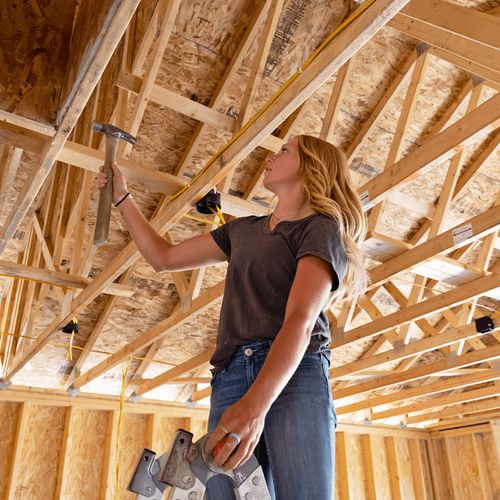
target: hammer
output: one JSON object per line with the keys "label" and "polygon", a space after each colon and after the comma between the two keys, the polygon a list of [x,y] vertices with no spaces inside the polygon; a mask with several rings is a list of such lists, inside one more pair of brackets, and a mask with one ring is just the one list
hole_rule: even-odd
{"label": "hammer", "polygon": [[106,136],[104,172],[106,174],[108,181],[105,187],[101,189],[100,195],[94,235],[94,245],[101,246],[107,243],[109,230],[113,190],[113,174],[111,165],[115,160],[118,142],[121,138],[134,145],[137,139],[130,134],[111,124],[104,124],[94,121],[92,129],[98,132],[103,132]]}

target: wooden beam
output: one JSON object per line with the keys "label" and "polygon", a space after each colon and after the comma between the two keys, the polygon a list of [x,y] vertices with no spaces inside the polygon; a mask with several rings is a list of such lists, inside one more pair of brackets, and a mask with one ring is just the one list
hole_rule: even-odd
{"label": "wooden beam", "polygon": [[56,128],[52,125],[36,121],[7,111],[3,109],[0,109],[0,125],[8,124],[16,126],[21,128],[30,130],[39,134],[48,136],[53,137],[56,132]]}
{"label": "wooden beam", "polygon": [[491,434],[493,441],[495,452],[496,452],[497,460],[500,464],[500,417],[499,419],[495,419],[490,422]]}
{"label": "wooden beam", "polygon": [[490,398],[484,400],[456,406],[452,406],[443,410],[436,412],[429,413],[407,418],[407,423],[410,425],[456,415],[465,415],[465,414],[483,411],[487,409],[495,409],[500,408],[500,397]]}
{"label": "wooden beam", "polygon": [[[147,67],[132,111],[126,129],[131,135],[136,136],[143,118],[163,57],[180,6],[181,0],[159,0],[162,2],[163,16],[158,31],[159,35],[152,48],[152,52],[147,62]],[[130,153],[132,149],[132,144],[126,142],[124,147],[120,147],[119,150],[122,154],[118,155],[127,157]]]}
{"label": "wooden beam", "polygon": [[359,402],[341,406],[337,405],[336,408],[337,415],[347,414],[366,409],[374,408],[396,402],[423,396],[428,396],[437,393],[449,390],[467,387],[500,379],[500,373],[495,370],[489,369],[484,372],[474,373],[466,375],[450,377],[446,379],[422,386],[411,388],[404,391],[397,391],[387,394],[372,397]]}
{"label": "wooden beam", "polygon": [[30,408],[29,404],[26,402],[22,402],[19,406],[19,410],[17,422],[16,432],[14,440],[14,448],[12,453],[10,456],[10,467],[6,483],[5,498],[7,500],[13,500],[18,498],[18,483],[19,473],[24,462],[22,452],[22,447],[26,433]]}
{"label": "wooden beam", "polygon": [[193,402],[197,402],[202,400],[210,396],[211,392],[211,387],[207,387],[207,388],[194,392],[190,399]]}
{"label": "wooden beam", "polygon": [[476,66],[490,70],[492,79],[495,83],[500,83],[500,47],[497,34],[500,30],[500,19],[484,12],[438,0],[421,0],[418,5],[411,3],[402,10],[388,25],[406,34],[431,44],[445,52],[450,53],[471,62]]}
{"label": "wooden beam", "polygon": [[388,437],[384,438],[386,449],[389,479],[392,498],[394,500],[402,500],[401,487],[397,457],[397,451],[394,437]]}
{"label": "wooden beam", "polygon": [[460,498],[462,495],[462,490],[460,486],[462,476],[459,463],[460,458],[460,454],[456,444],[455,437],[444,437],[445,447],[449,465],[450,465],[451,479],[452,486],[455,498]]}
{"label": "wooden beam", "polygon": [[[491,208],[478,216],[474,217],[455,227],[423,243],[397,255],[391,259],[370,270],[370,281],[372,287],[379,286],[389,278],[403,271],[410,270],[418,264],[421,264],[431,258],[441,254],[447,253],[455,249],[466,245],[487,235],[496,231],[500,224],[500,205]],[[463,239],[459,235],[464,233],[464,229],[468,229],[470,224],[471,237],[467,230]]]}
{"label": "wooden beam", "polygon": [[123,360],[140,350],[148,346],[158,339],[164,337],[176,328],[182,325],[196,314],[201,313],[222,297],[225,283],[224,280],[207,290],[197,298],[193,300],[191,308],[187,310],[180,309],[164,320],[155,325],[149,330],[122,348],[117,351],[82,375],[75,379],[72,385],[73,389],[78,389],[118,364]]}
{"label": "wooden beam", "polygon": [[119,410],[112,410],[108,412],[108,418],[107,429],[103,446],[103,462],[99,500],[106,500],[113,497],[115,481],[115,470],[117,458],[116,453],[116,444],[119,415]]}
{"label": "wooden beam", "polygon": [[431,433],[431,439],[438,439],[436,436],[440,434],[449,433],[452,435],[466,435],[472,432],[490,432],[489,422],[493,419],[500,417],[500,409],[495,409],[491,411],[486,410],[466,415],[460,415],[440,420],[437,424],[433,422],[426,424],[424,428],[428,429]]}
{"label": "wooden beam", "polygon": [[[150,96],[150,101],[161,106],[164,106],[172,110],[213,127],[220,130],[233,131],[235,127],[236,120],[212,108],[193,100],[178,94],[155,83]],[[123,71],[119,74],[116,84],[118,87],[133,93],[138,94],[142,84],[142,78],[130,73]]]}
{"label": "wooden beam", "polygon": [[409,415],[410,413],[419,412],[429,409],[438,408],[445,406],[484,399],[500,394],[500,389],[494,383],[493,385],[474,390],[457,393],[452,393],[444,396],[431,398],[424,401],[418,402],[405,406],[397,407],[378,412],[372,412],[371,417],[373,421],[400,415]]}
{"label": "wooden beam", "polygon": [[155,388],[176,378],[208,362],[213,354],[213,349],[211,348],[194,357],[167,371],[150,380],[137,384],[136,390],[134,391],[135,395],[141,396]]}
{"label": "wooden beam", "polygon": [[[475,321],[463,326],[447,330],[443,333],[432,337],[428,337],[418,341],[413,342],[403,348],[394,349],[372,356],[369,358],[357,360],[353,362],[336,367],[331,370],[331,377],[334,379],[343,375],[356,373],[379,365],[397,360],[401,360],[415,355],[424,353],[450,345],[461,340],[465,340],[480,335],[477,331]],[[500,313],[494,313],[494,330],[500,329]]]}
{"label": "wooden beam", "polygon": [[339,497],[343,500],[350,500],[349,485],[349,477],[345,436],[345,432],[339,431],[336,435],[336,485]]}
{"label": "wooden beam", "polygon": [[335,392],[335,396],[336,400],[346,397],[374,390],[423,378],[429,375],[447,371],[452,369],[465,367],[482,362],[486,362],[500,357],[500,345],[497,344],[480,351],[475,351],[467,353],[461,356],[456,356],[440,361],[426,365],[413,368],[403,373],[398,372],[390,374],[384,377],[360,383]]}
{"label": "wooden beam", "polygon": [[422,459],[421,444],[421,440],[411,439],[408,442],[410,455],[410,459],[415,497],[416,499],[427,500],[429,497],[427,493],[426,483],[424,473],[424,467]]}
{"label": "wooden beam", "polygon": [[498,269],[490,275],[479,279],[447,292],[442,293],[424,301],[413,304],[402,310],[395,312],[384,317],[346,332],[331,343],[332,348],[336,348],[363,339],[367,339],[392,329],[399,325],[400,326],[424,317],[463,303],[469,300],[482,295],[488,291],[500,286],[500,272]]}
{"label": "wooden beam", "polygon": [[347,79],[349,78],[351,65],[351,60],[349,60],[338,70],[332,92],[319,136],[319,138],[330,142],[333,134],[333,130],[336,124],[346,90],[347,90]]}
{"label": "wooden beam", "polygon": [[102,26],[102,31],[97,38],[96,47],[93,56],[80,70],[81,78],[78,88],[70,97],[63,116],[58,125],[58,130],[51,140],[45,144],[38,163],[34,168],[32,176],[25,184],[12,211],[0,231],[0,256],[4,250],[32,204],[36,196],[50,173],[58,155],[77,121],[81,112],[91,95],[107,64],[118,44],[140,0],[133,0],[127,1],[115,0],[114,5],[110,10],[114,16]]}
{"label": "wooden beam", "polygon": [[[120,396],[86,393],[81,393],[76,397],[69,396],[67,392],[59,389],[46,389],[12,385],[6,390],[0,391],[0,402],[27,402],[31,405],[36,405],[60,407],[72,407],[86,409],[109,411],[118,410],[120,406]],[[209,407],[201,405],[191,408],[182,403],[175,401],[164,401],[144,398],[136,403],[124,400],[123,407],[123,413],[140,414],[149,414],[156,413],[160,416],[175,418],[190,417],[207,420]]]}
{"label": "wooden beam", "polygon": [[373,460],[372,449],[372,444],[370,435],[361,435],[361,446],[363,466],[365,492],[367,500],[377,500],[375,477]]}
{"label": "wooden beam", "polygon": [[237,122],[237,129],[240,129],[248,120],[252,114],[253,103],[259,87],[265,66],[276,30],[283,6],[284,0],[271,0],[271,4],[269,8],[269,13],[259,36],[259,41],[257,49],[247,82],[247,85],[240,103],[239,115]]}
{"label": "wooden beam", "polygon": [[[91,281],[91,279],[65,273],[48,269],[37,268],[23,264],[19,264],[3,260],[0,260],[0,273],[7,276],[24,280],[31,280],[59,287],[65,287],[81,289],[85,288]],[[125,297],[130,297],[134,295],[135,291],[132,287],[116,283],[112,283],[103,290],[103,293]]]}
{"label": "wooden beam", "polygon": [[[218,183],[281,123],[370,39],[378,30],[382,28],[393,15],[406,4],[408,0],[377,0],[334,38],[331,42],[289,86],[277,96],[273,104],[266,109],[252,124],[231,143],[219,158],[207,166],[202,174],[197,177],[189,188],[168,204],[154,220],[153,225],[160,233],[164,233],[177,222],[188,209],[214,185]],[[14,374],[46,344],[54,331],[67,322],[67,316],[72,317],[92,301],[106,284],[113,281],[138,258],[138,252],[134,244],[130,243],[120,253],[84,291],[74,300],[72,309],[68,315],[54,321],[41,332],[36,343],[12,369],[9,376]]]}
{"label": "wooden beam", "polygon": [[494,153],[500,142],[500,128],[485,142],[485,146],[475,160],[469,165],[465,169],[461,174],[454,189],[453,198],[456,198],[473,176],[479,169]]}
{"label": "wooden beam", "polygon": [[61,441],[61,448],[59,454],[59,462],[57,470],[57,476],[56,490],[53,498],[63,498],[67,495],[66,493],[68,477],[68,467],[72,450],[74,431],[74,416],[75,412],[73,406],[66,409],[65,421],[63,433]]}
{"label": "wooden beam", "polygon": [[488,133],[496,129],[500,124],[500,94],[497,94],[441,132],[428,140],[424,144],[383,172],[366,183],[358,189],[365,201],[365,207],[380,202],[393,191],[400,188],[403,183],[407,182],[418,172],[432,163],[441,160],[464,147],[473,140],[478,133]]}
{"label": "wooden beam", "polygon": [[401,86],[406,76],[413,67],[418,57],[416,50],[413,50],[406,59],[386,91],[377,103],[374,109],[367,120],[363,124],[361,128],[346,150],[346,155],[350,161],[355,157],[359,150],[364,139],[369,135],[378,119],[392,102]]}

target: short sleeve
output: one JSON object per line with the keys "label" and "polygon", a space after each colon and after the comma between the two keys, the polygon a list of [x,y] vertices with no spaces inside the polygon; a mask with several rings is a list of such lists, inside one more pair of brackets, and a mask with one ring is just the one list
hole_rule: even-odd
{"label": "short sleeve", "polygon": [[235,221],[231,221],[227,223],[214,230],[210,233],[216,243],[226,255],[229,259],[231,255],[231,240],[230,235],[232,226]]}
{"label": "short sleeve", "polygon": [[340,283],[343,279],[347,270],[348,260],[344,247],[341,241],[337,224],[334,220],[326,216],[321,215],[312,218],[304,228],[300,235],[298,243],[298,250],[296,258],[298,260],[302,257],[309,255],[315,256],[325,261],[331,265],[332,273],[332,291],[338,289]]}

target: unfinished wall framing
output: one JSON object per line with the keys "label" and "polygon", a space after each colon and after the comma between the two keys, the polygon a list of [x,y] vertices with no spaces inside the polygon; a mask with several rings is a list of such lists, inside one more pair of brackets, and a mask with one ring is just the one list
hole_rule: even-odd
{"label": "unfinished wall framing", "polygon": [[[479,458],[492,459],[500,407],[499,258],[500,128],[500,9],[496,0],[378,0],[347,26],[248,129],[224,153],[222,169],[214,163],[171,204],[168,197],[192,181],[212,156],[260,110],[354,8],[351,1],[289,0],[188,1],[184,0],[89,0],[85,2],[49,0],[1,4],[0,93],[0,381],[4,424],[1,441],[12,451],[30,446],[16,429],[35,428],[60,444],[54,455],[37,456],[49,497],[71,487],[60,478],[98,474],[102,467],[87,471],[80,461],[94,447],[110,447],[108,440],[82,443],[72,435],[75,428],[114,426],[113,418],[74,406],[75,410],[16,399],[10,384],[36,389],[70,389],[116,397],[121,391],[124,368],[128,366],[125,397],[133,393],[172,405],[207,404],[210,393],[209,358],[214,346],[226,264],[188,273],[157,274],[138,254],[118,214],[112,213],[109,245],[98,249],[91,244],[98,199],[93,177],[103,159],[103,140],[91,131],[91,121],[112,122],[138,136],[136,147],[120,147],[119,159],[136,202],[159,231],[174,242],[210,230],[219,219],[193,220],[195,200],[217,184],[226,216],[267,215],[271,196],[262,186],[263,158],[294,134],[309,133],[327,139],[344,150],[368,217],[369,232],[363,244],[372,283],[364,296],[328,305],[333,354],[330,377],[340,422],[403,426],[429,433],[416,444],[408,438],[371,434],[369,438],[345,431],[338,444],[353,450],[337,465],[354,480],[341,483],[352,498],[399,496],[414,488],[414,496],[494,498],[499,486]],[[128,444],[135,449],[149,431],[151,413],[130,415],[124,428],[136,426],[142,436]],[[24,463],[1,458],[2,467],[28,477]],[[443,433],[490,424],[492,429],[461,436]],[[72,340],[61,328],[77,316],[80,330]],[[488,317],[492,325],[480,333],[475,320]],[[370,464],[383,464],[383,478],[370,471]],[[456,451],[467,449],[465,461],[456,463]],[[48,463],[58,463],[58,472],[44,470]],[[80,485],[82,495],[91,495],[88,485]]]}

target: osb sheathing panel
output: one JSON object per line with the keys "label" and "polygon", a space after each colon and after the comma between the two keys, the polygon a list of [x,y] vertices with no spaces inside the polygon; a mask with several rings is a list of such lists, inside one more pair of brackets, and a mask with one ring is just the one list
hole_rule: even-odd
{"label": "osb sheathing panel", "polygon": [[148,425],[148,419],[147,415],[124,414],[123,421],[119,442],[119,455],[118,455],[120,475],[119,482],[119,499],[134,499],[135,495],[127,490],[130,479],[137,465],[137,461],[143,451],[147,433]]}
{"label": "osb sheathing panel", "polygon": [[6,493],[7,483],[10,471],[12,467],[12,458],[14,451],[15,439],[20,413],[21,404],[11,403],[0,403],[0,450],[3,450],[0,454],[0,497],[5,499]]}
{"label": "osb sheathing panel", "polygon": [[433,483],[434,491],[437,498],[454,498],[453,493],[450,471],[445,447],[443,439],[437,440],[429,440],[429,451]]}
{"label": "osb sheathing panel", "polygon": [[397,476],[399,477],[400,491],[404,492],[404,498],[409,500],[412,499],[418,500],[415,494],[412,475],[411,461],[409,451],[409,441],[404,438],[394,438],[397,461]]}
{"label": "osb sheathing panel", "polygon": [[2,109],[29,118],[46,123],[55,123],[58,106],[69,54],[69,43],[75,9],[77,2],[64,0],[48,0],[41,5],[37,2],[2,2],[0,6],[0,38],[2,42],[0,52],[0,65],[9,71],[2,71],[0,77],[0,100]]}
{"label": "osb sheathing panel", "polygon": [[28,407],[27,425],[25,435],[18,456],[23,458],[19,466],[14,497],[25,498],[52,498],[55,492],[57,476],[57,469],[59,462],[65,419],[65,408],[52,407],[37,405]]}
{"label": "osb sheathing panel", "polygon": [[157,417],[157,428],[156,439],[154,444],[157,455],[158,456],[168,451],[171,445],[175,432],[179,429],[186,429],[185,424],[185,419],[179,418]]}
{"label": "osb sheathing panel", "polygon": [[345,433],[345,449],[349,480],[349,493],[351,498],[364,498],[364,476],[363,467],[364,467],[361,448],[360,435]]}
{"label": "osb sheathing panel", "polygon": [[[457,489],[463,494],[463,498],[470,499],[481,498],[482,493],[480,481],[478,481],[479,475],[477,460],[474,450],[472,439],[472,435],[467,436],[458,436],[454,438],[449,438],[455,441],[455,449],[460,451],[459,457],[455,457],[458,474],[452,478],[458,482]],[[491,471],[490,467],[487,468]]]}
{"label": "osb sheathing panel", "polygon": [[482,443],[486,459],[488,465],[490,484],[495,495],[500,496],[500,475],[496,472],[500,470],[500,458],[497,451],[498,447],[496,447],[491,433],[479,433],[477,436]]}
{"label": "osb sheathing panel", "polygon": [[103,411],[86,410],[73,408],[73,417],[70,438],[70,445],[66,474],[67,478],[65,492],[66,498],[79,498],[83,499],[98,498],[100,489],[101,477],[104,466],[103,455],[106,438],[108,417],[107,412]]}
{"label": "osb sheathing panel", "polygon": [[390,498],[391,494],[388,470],[387,457],[385,449],[384,437],[381,436],[371,435],[370,438],[373,469],[373,474],[375,482],[375,486],[378,498]]}

